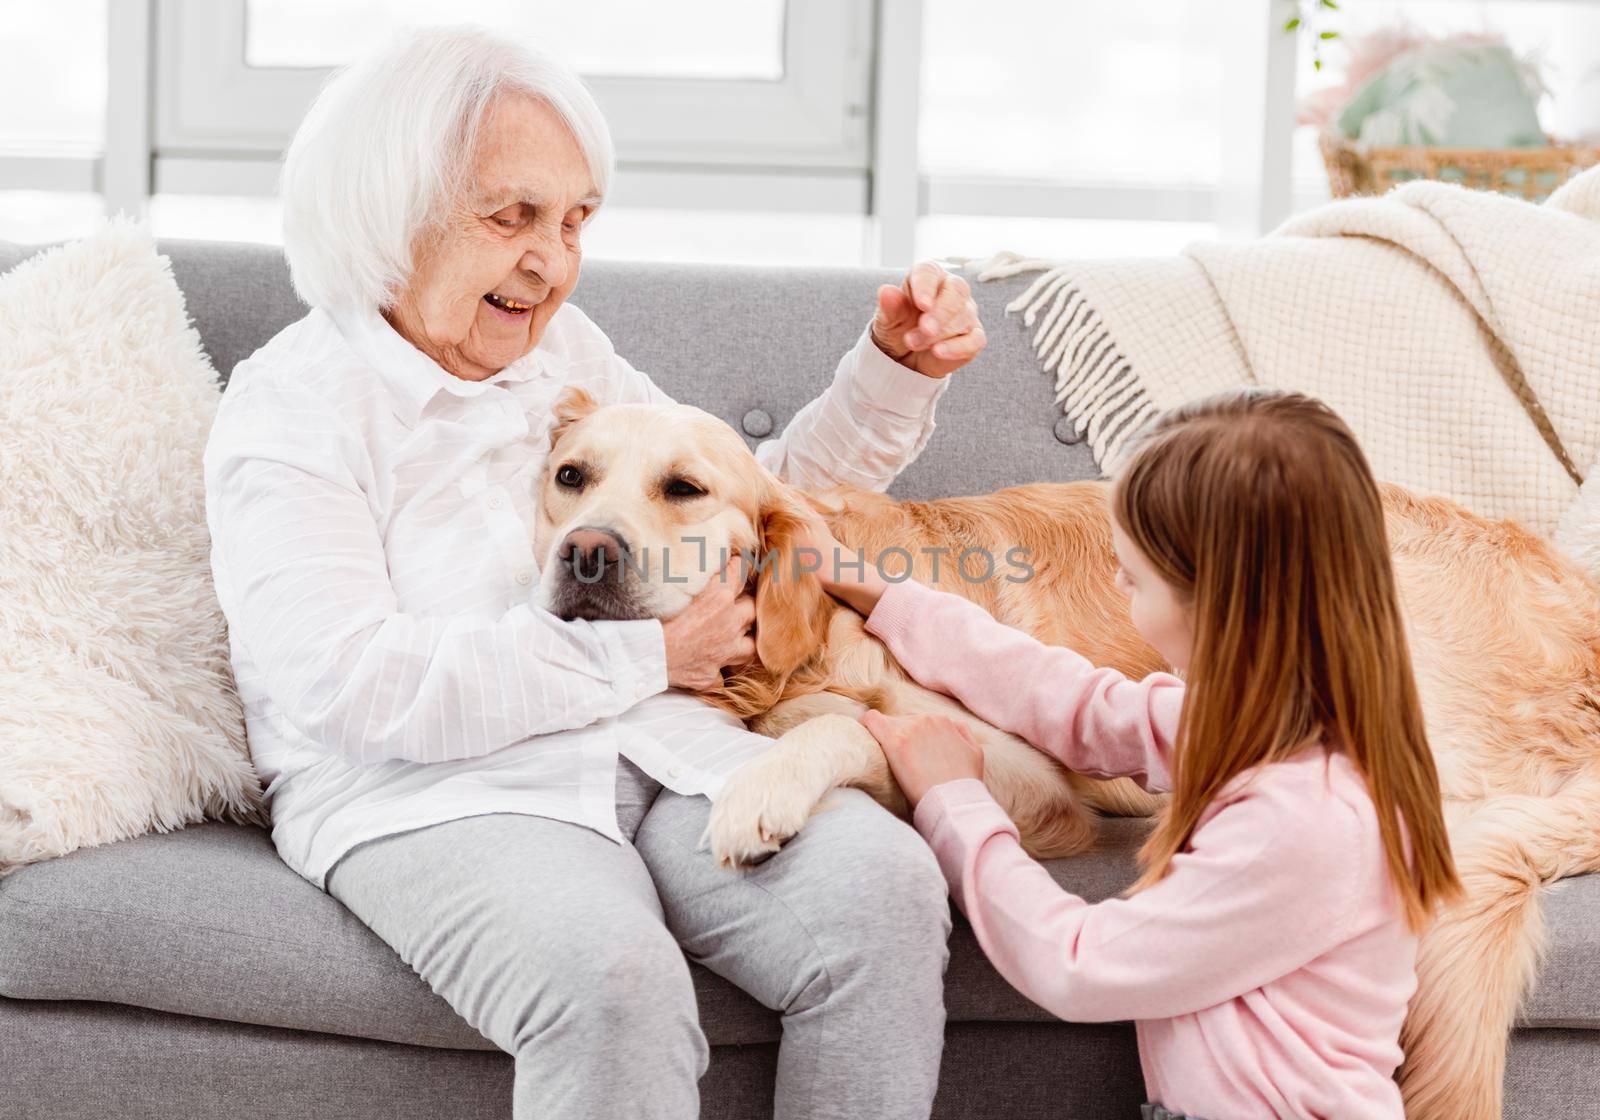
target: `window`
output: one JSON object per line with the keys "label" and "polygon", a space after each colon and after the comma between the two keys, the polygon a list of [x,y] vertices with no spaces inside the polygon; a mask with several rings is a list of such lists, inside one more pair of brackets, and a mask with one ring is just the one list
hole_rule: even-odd
{"label": "window", "polygon": [[[710,0],[692,6],[631,0],[590,0],[580,5],[552,0],[456,0],[449,17],[513,33],[532,29],[585,76],[781,81],[784,73],[784,4],[783,0]],[[246,0],[244,65],[257,68],[331,67],[348,61],[398,23],[423,23],[439,17],[439,4],[431,0]]]}
{"label": "window", "polygon": [[101,195],[90,191],[0,189],[0,240],[22,243],[36,243],[70,239],[86,234],[103,217],[104,209]]}
{"label": "window", "polygon": [[1211,222],[1147,221],[1124,219],[1101,220],[990,214],[942,214],[921,217],[917,233],[917,257],[966,258],[986,259],[1002,249],[1048,259],[1160,256],[1175,253],[1191,242],[1217,238],[1217,226]]}
{"label": "window", "polygon": [[282,206],[275,197],[224,195],[161,193],[151,197],[147,215],[151,233],[158,238],[240,241],[281,244]]}
{"label": "window", "polygon": [[1036,0],[995,0],[978,20],[963,0],[928,0],[919,127],[925,199],[917,231],[917,255],[987,256],[1001,248],[1045,256],[1159,255],[1218,233],[1212,215],[1218,186],[1222,131],[1222,26],[1212,5],[1174,3],[1169,0],[1126,0],[1114,5],[1075,5]]}
{"label": "window", "polygon": [[[542,0],[457,0],[164,0],[155,8],[153,191],[164,196],[211,195],[270,196],[275,188],[280,153],[329,70],[398,25],[476,21],[503,30],[530,29],[582,71],[605,112],[617,147],[620,174],[608,207],[614,230],[627,221],[617,210],[776,213],[768,244],[843,245],[837,230],[865,216],[869,189],[872,5],[861,0],[702,0],[670,5],[651,0],[592,0],[580,5]],[[824,234],[817,243],[789,236],[797,214],[814,214]],[[180,204],[161,207],[165,223],[182,222]],[[716,222],[694,218],[683,224],[711,230]],[[683,245],[718,243],[682,235]],[[197,211],[191,229],[208,221]],[[859,246],[843,260],[861,260]]]}
{"label": "window", "polygon": [[[1168,254],[1197,239],[1251,236],[1328,197],[1314,134],[1294,126],[1295,95],[1335,79],[1346,57],[1340,42],[1326,44],[1322,73],[1311,69],[1307,38],[1280,30],[1294,0],[1126,0],[1100,5],[1039,0],[731,0],[34,0],[0,5],[8,65],[0,73],[0,238],[48,240],[84,233],[105,209],[147,212],[157,235],[277,240],[276,182],[281,152],[328,72],[398,25],[469,21],[536,36],[573,62],[595,91],[618,143],[619,176],[585,243],[589,256],[753,262],[907,265],[914,257],[985,257],[1002,248],[1047,257]],[[1347,38],[1401,18],[1432,30],[1497,28],[1516,49],[1540,51],[1552,92],[1544,122],[1557,137],[1592,140],[1600,130],[1600,7],[1573,0],[1351,0],[1323,17]]]}
{"label": "window", "polygon": [[17,241],[42,241],[77,235],[93,225],[103,213],[97,179],[98,162],[105,135],[107,93],[105,0],[63,0],[56,4],[13,4],[0,6],[0,42],[4,43],[7,64],[0,68],[0,238]]}
{"label": "window", "polygon": [[[376,33],[359,29],[377,10],[383,31],[409,23],[452,22],[471,15],[566,45],[569,61],[591,67],[588,80],[608,119],[623,167],[643,165],[692,174],[731,164],[863,178],[867,163],[866,107],[870,74],[870,6],[851,0],[699,0],[695,4],[666,5],[653,0],[606,0],[578,5],[526,0],[466,3],[268,0],[166,0],[158,6],[156,163],[191,158],[198,152],[260,161],[269,168],[255,182],[269,184],[271,168],[327,73],[326,62],[347,56]],[[696,51],[669,63],[651,35],[667,34],[666,45],[703,39]],[[684,74],[712,69],[710,57],[733,75]],[[718,23],[716,18],[748,6],[747,14]]]}
{"label": "window", "polygon": [[1211,5],[1157,0],[1126,0],[1104,5],[1052,3],[1047,0],[990,0],[979,19],[968,0],[927,0],[921,120],[922,169],[931,176],[1027,179],[1097,184],[1214,186],[1218,176],[1221,110],[1219,24]]}
{"label": "window", "polygon": [[57,3],[7,5],[0,17],[7,62],[0,69],[0,151],[7,154],[38,153],[96,154],[105,136],[106,82],[106,0],[61,0]]}
{"label": "window", "polygon": [[868,223],[863,214],[735,210],[710,210],[606,206],[583,234],[585,256],[592,259],[677,260],[748,264],[823,265],[859,265],[866,262]]}

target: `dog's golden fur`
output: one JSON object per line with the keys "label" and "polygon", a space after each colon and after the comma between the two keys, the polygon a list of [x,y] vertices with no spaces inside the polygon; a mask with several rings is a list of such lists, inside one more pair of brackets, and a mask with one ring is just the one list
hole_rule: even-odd
{"label": "dog's golden fur", "polygon": [[[1537,888],[1559,877],[1600,869],[1600,589],[1551,547],[1513,522],[1486,520],[1445,499],[1422,497],[1396,485],[1383,485],[1386,520],[1416,673],[1447,804],[1454,856],[1467,893],[1422,939],[1418,987],[1403,1034],[1407,1060],[1401,1077],[1410,1117],[1462,1120],[1498,1117],[1506,1035],[1536,974],[1543,935]],[[1029,548],[1038,563],[1038,578],[1026,583],[943,581],[940,586],[978,602],[1002,621],[1136,677],[1166,667],[1132,629],[1122,594],[1115,590],[1103,483],[1021,486],[984,497],[898,504],[879,494],[836,489],[811,496],[841,543],[873,556],[894,545],[918,551],[932,547]],[[827,639],[786,676],[756,666],[731,689],[734,706],[782,681],[766,712],[745,712],[758,730],[778,734],[833,706],[816,694],[838,694],[893,712],[947,708],[950,702],[921,695],[860,626],[859,615],[829,599]],[[1086,842],[1093,830],[1048,775],[995,754],[985,742],[989,781],[1037,855],[1063,854]],[[1122,812],[1144,808],[1138,794],[1079,780],[1071,788],[1093,805]],[[856,782],[896,806],[876,765]],[[784,625],[780,619],[758,616],[758,625]]]}
{"label": "dog's golden fur", "polygon": [[[911,577],[958,593],[1045,642],[1068,646],[1136,678],[1167,666],[1128,623],[1125,597],[1112,584],[1115,565],[1101,484],[1021,486],[982,497],[945,499],[928,503],[899,503],[879,493],[844,487],[806,493],[802,499],[823,515],[841,543],[875,561],[880,554],[912,558]],[[899,669],[882,645],[865,633],[860,615],[823,593],[817,579],[781,578],[757,581],[757,633],[766,635],[759,662],[730,675],[723,687],[702,695],[747,720],[752,728],[775,738],[825,713],[855,716],[867,706],[892,714],[939,710],[968,722],[984,745],[988,783],[1017,822],[1025,848],[1040,859],[1078,852],[1094,838],[1090,809],[1126,815],[1147,815],[1161,803],[1128,780],[1102,781],[1075,775],[1029,745],[974,718],[948,698],[920,687]],[[789,510],[764,522],[760,541],[786,576],[797,568],[786,559],[804,520]],[[894,811],[905,813],[904,800],[885,769],[874,759],[869,770],[841,783],[861,787]],[[977,555],[968,559],[969,580],[956,575],[956,558],[969,547],[993,558],[993,578],[987,579]],[[1028,574],[1005,560],[1012,549],[1022,549],[1034,569]],[[719,856],[735,854],[716,842]]]}
{"label": "dog's golden fur", "polygon": [[[1559,877],[1600,869],[1600,589],[1554,549],[1513,522],[1484,520],[1452,502],[1384,484],[1386,522],[1415,671],[1446,802],[1453,854],[1467,893],[1424,934],[1418,963],[1419,984],[1404,1031],[1402,1087],[1412,1117],[1487,1120],[1499,1115],[1506,1035],[1536,974],[1543,936],[1537,888]],[[705,696],[780,741],[733,776],[716,800],[710,832],[716,856],[732,864],[760,859],[796,832],[836,785],[857,786],[903,815],[907,808],[874,741],[854,718],[869,705],[890,713],[940,711],[969,723],[984,748],[986,783],[1019,826],[1025,848],[1040,858],[1080,851],[1094,835],[1094,812],[1154,813],[1161,801],[1126,780],[1103,782],[1071,774],[1046,755],[976,719],[949,698],[916,686],[863,628],[860,616],[825,594],[816,578],[762,578],[756,586],[758,660]],[[1137,678],[1167,667],[1133,629],[1123,595],[1115,588],[1105,483],[1035,484],[977,497],[910,503],[847,487],[801,494],[775,480],[720,423],[707,416],[694,440],[701,467],[724,491],[700,518],[740,511],[724,542],[788,556],[804,526],[803,501],[820,511],[840,542],[873,558],[897,547],[911,553],[914,577],[974,600],[1006,623]],[[1026,581],[950,579],[952,559],[968,547],[1000,557],[1024,548],[1035,573]],[[644,419],[589,405],[563,412],[563,434],[586,421],[634,426]],[[944,578],[933,580],[933,549],[943,549]]]}

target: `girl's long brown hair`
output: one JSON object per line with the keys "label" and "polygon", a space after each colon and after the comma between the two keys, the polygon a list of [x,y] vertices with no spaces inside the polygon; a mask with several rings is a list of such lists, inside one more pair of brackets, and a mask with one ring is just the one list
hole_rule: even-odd
{"label": "girl's long brown hair", "polygon": [[1377,484],[1353,433],[1329,407],[1306,394],[1251,386],[1199,398],[1162,412],[1143,431],[1112,485],[1110,503],[1117,524],[1190,610],[1195,637],[1176,743],[1170,806],[1139,854],[1144,871],[1133,892],[1162,879],[1207,805],[1228,782],[1252,766],[1284,759],[1321,733],[1328,748],[1343,750],[1363,774],[1376,807],[1389,868],[1412,930],[1422,930],[1437,906],[1460,891],[1443,819],[1440,785],[1429,746],[1398,599]]}

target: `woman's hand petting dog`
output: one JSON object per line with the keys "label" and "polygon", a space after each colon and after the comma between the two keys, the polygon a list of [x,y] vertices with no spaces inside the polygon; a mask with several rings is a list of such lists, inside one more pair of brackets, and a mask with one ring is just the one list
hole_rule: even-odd
{"label": "woman's hand petting dog", "polygon": [[712,577],[685,608],[663,624],[668,682],[671,686],[694,690],[710,688],[720,682],[722,668],[747,664],[756,657],[755,642],[749,633],[755,617],[754,596],[744,590],[749,574],[742,553],[732,552],[727,565]]}
{"label": "woman's hand petting dog", "polygon": [[946,716],[927,714],[889,717],[871,708],[861,715],[860,721],[878,741],[896,781],[913,809],[933,786],[949,781],[967,778],[983,779],[983,752],[967,726]]}

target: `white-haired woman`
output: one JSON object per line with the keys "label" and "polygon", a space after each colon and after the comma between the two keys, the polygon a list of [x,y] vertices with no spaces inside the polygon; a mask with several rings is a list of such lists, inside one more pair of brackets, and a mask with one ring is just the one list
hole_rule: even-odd
{"label": "white-haired woman", "polygon": [[[287,154],[282,184],[286,251],[296,289],[313,310],[235,368],[204,457],[214,570],[255,762],[268,784],[276,847],[289,866],[345,903],[480,1032],[515,1057],[515,1117],[694,1117],[708,1056],[684,952],[785,1014],[775,1090],[777,1117],[927,1117],[935,1089],[945,1023],[942,996],[950,916],[944,879],[916,832],[854,790],[762,866],[741,874],[718,868],[698,842],[720,782],[768,743],[681,690],[751,656],[749,596],[707,590],[672,620],[564,621],[531,603],[536,490],[558,392],[578,384],[602,401],[666,399],[567,298],[578,281],[582,229],[609,190],[613,158],[606,122],[572,71],[525,46],[474,29],[435,29],[407,34],[336,75],[309,112]],[[887,484],[926,442],[944,377],[980,351],[985,340],[964,282],[927,263],[879,291],[877,311],[824,393],[756,454],[790,482]]]}

